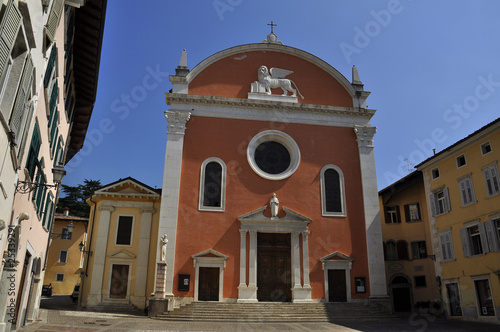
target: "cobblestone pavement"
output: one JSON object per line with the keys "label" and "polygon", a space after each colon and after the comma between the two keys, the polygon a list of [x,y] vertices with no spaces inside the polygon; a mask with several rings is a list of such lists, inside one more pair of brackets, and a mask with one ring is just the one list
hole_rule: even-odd
{"label": "cobblestone pavement", "polygon": [[326,322],[304,322],[300,323],[294,322],[267,323],[263,322],[227,322],[223,323],[205,322],[173,322],[156,320],[146,317],[112,313],[104,313],[76,310],[76,305],[71,302],[60,304],[56,301],[51,302],[45,299],[40,310],[40,320],[18,331],[35,331],[39,332],[58,331],[92,332],[97,331],[115,331],[119,332],[132,331],[144,332],[209,331],[385,331],[460,331],[467,332],[471,331],[492,332],[500,332],[500,324],[493,324],[474,322],[465,322],[452,319],[446,320],[428,316],[421,316],[397,317],[376,321],[355,321],[330,323]]}

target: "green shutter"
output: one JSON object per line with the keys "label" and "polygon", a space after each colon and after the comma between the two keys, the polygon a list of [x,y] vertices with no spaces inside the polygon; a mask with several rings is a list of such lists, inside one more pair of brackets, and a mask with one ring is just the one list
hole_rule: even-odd
{"label": "green shutter", "polygon": [[13,0],[9,0],[7,4],[5,12],[0,24],[0,81],[4,74],[8,61],[10,55],[20,27],[22,17],[20,12],[14,4]]}
{"label": "green shutter", "polygon": [[31,179],[33,179],[35,174],[36,167],[38,162],[38,154],[40,149],[41,141],[40,135],[38,127],[38,123],[35,123],[35,125],[33,131],[32,138],[30,146],[29,151],[26,167],[28,170]]}
{"label": "green shutter", "polygon": [[64,0],[53,0],[52,6],[48,18],[46,28],[46,34],[49,39],[51,42],[54,40],[56,31],[62,12],[64,4]]}
{"label": "green shutter", "polygon": [[14,105],[14,110],[11,118],[10,123],[11,130],[15,133],[16,137],[16,144],[20,143],[22,137],[21,132],[22,127],[28,113],[28,103],[31,98],[31,89],[33,82],[33,63],[30,55],[27,56],[24,67],[20,85],[19,87]]}
{"label": "green shutter", "polygon": [[51,75],[55,65],[57,54],[57,48],[55,44],[52,48],[51,53],[47,66],[44,79],[44,86],[47,88],[50,82]]}

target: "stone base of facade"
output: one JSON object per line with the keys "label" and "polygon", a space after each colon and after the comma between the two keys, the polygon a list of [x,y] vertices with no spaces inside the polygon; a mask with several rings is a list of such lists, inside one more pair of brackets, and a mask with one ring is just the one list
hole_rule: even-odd
{"label": "stone base of facade", "polygon": [[380,297],[370,297],[368,300],[369,305],[375,307],[376,307],[380,310],[386,312],[392,312],[391,300],[389,296],[382,296]]}
{"label": "stone base of facade", "polygon": [[130,298],[130,302],[131,304],[139,309],[144,310],[146,307],[146,297],[144,296],[131,296]]}
{"label": "stone base of facade", "polygon": [[296,288],[292,288],[292,302],[295,303],[312,303],[311,294],[312,288],[310,287],[305,286],[305,287]]}
{"label": "stone base of facade", "polygon": [[257,293],[258,287],[254,286],[245,286],[241,285],[243,286],[238,286],[238,298],[237,302],[240,303],[254,303],[258,302],[257,297]]}

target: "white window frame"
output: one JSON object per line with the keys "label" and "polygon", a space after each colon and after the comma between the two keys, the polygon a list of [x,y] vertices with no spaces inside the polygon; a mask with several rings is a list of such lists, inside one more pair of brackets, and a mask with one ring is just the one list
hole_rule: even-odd
{"label": "white window frame", "polygon": [[[59,253],[59,258],[58,262],[61,263],[67,263],[68,261],[68,250],[66,249],[61,249]],[[65,255],[65,260],[63,261],[61,260],[61,256],[64,251]]]}
{"label": "white window frame", "polygon": [[[497,162],[494,163],[486,166],[482,168],[483,175],[484,177],[487,195],[487,197],[491,197],[499,194],[500,192],[500,178],[499,176]],[[489,183],[490,181],[492,190],[490,192],[489,187],[490,187],[488,183]],[[495,187],[499,189],[495,190]]]}
{"label": "white window frame", "polygon": [[[226,177],[227,169],[226,165],[222,159],[215,157],[210,157],[203,161],[201,167],[200,178],[199,201],[198,209],[201,211],[214,211],[225,212],[225,204],[226,182]],[[205,187],[205,175],[206,167],[210,162],[215,162],[221,165],[221,202],[220,207],[203,206],[203,203]]]}
{"label": "white window frame", "polygon": [[[478,219],[464,224],[464,228],[460,230],[463,251],[464,257],[471,257],[480,256],[485,254],[489,251],[487,237],[484,223],[480,223]],[[479,238],[480,242],[481,252],[479,253],[472,253],[473,241],[473,236]],[[471,234],[471,228],[476,226],[478,227],[478,234]]]}
{"label": "white window frame", "polygon": [[[420,209],[420,205],[418,202],[414,202],[414,203],[405,204],[403,207],[405,214],[405,219],[407,223],[420,222],[422,221],[422,218]],[[416,211],[417,217],[416,219],[412,219],[412,211],[411,207],[413,206],[416,207]],[[408,208],[405,207],[408,206]],[[407,211],[408,213],[408,214],[406,213]]]}
{"label": "white window frame", "polygon": [[474,188],[471,174],[468,174],[458,179],[459,190],[460,192],[463,207],[473,204],[477,202],[475,196]]}
{"label": "white window frame", "polygon": [[[443,187],[435,190],[431,193],[429,198],[431,206],[431,210],[432,216],[438,216],[450,212],[451,208],[448,188]],[[442,194],[442,196],[439,195]]]}
{"label": "white window frame", "polygon": [[[482,156],[484,156],[492,152],[492,147],[490,141],[487,141],[480,145],[480,148]],[[490,150],[491,151],[486,152],[484,151],[486,146],[489,146]]]}
{"label": "white window frame", "polygon": [[452,234],[451,229],[449,229],[439,233],[439,240],[441,252],[441,257],[443,262],[445,262],[454,261],[455,259],[454,251]]}
{"label": "white window frame", "polygon": [[[133,246],[135,221],[135,217],[134,215],[124,214],[122,215],[118,215],[117,218],[116,224],[114,245],[116,246],[123,247],[131,247]],[[118,231],[121,217],[131,217],[132,219],[132,223],[130,237],[130,242],[127,246],[127,244],[119,244],[117,243]]]}
{"label": "white window frame", "polygon": [[[261,177],[268,180],[274,180],[276,181],[285,179],[291,176],[297,169],[300,163],[301,157],[300,150],[298,145],[291,136],[283,132],[275,130],[267,130],[262,132],[261,132],[254,136],[249,143],[247,149],[247,160],[253,171]],[[259,145],[269,141],[274,141],[284,146],[288,151],[290,155],[290,163],[288,168],[280,174],[270,174],[260,169],[260,168],[255,161],[255,151]]]}
{"label": "white window frame", "polygon": [[386,205],[388,206],[384,206],[384,213],[385,223],[388,224],[401,224],[401,216],[399,208],[399,205]]}
{"label": "white window frame", "polygon": [[[322,216],[329,216],[346,217],[345,198],[344,176],[342,170],[337,166],[332,164],[328,164],[323,167],[320,172],[321,201],[322,209]],[[326,187],[324,176],[325,172],[330,169],[333,169],[338,173],[339,177],[339,187],[341,203],[341,212],[332,212],[326,210]]]}

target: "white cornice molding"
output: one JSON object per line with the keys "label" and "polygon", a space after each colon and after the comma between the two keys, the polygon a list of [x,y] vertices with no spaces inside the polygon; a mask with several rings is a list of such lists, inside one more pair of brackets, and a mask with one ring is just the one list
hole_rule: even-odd
{"label": "white cornice molding", "polygon": [[233,98],[214,96],[194,95],[167,93],[165,95],[166,103],[171,106],[171,111],[184,112],[188,112],[195,116],[199,116],[267,121],[308,124],[315,124],[333,126],[353,127],[355,125],[366,125],[373,116],[376,111],[372,109],[364,109],[324,105],[298,103],[293,103],[259,100],[252,100],[240,98]]}

